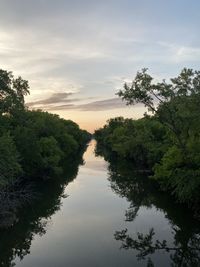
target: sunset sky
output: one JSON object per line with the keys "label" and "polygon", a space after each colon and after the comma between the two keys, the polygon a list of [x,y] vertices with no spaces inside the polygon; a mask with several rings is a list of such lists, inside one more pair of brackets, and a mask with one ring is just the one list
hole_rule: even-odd
{"label": "sunset sky", "polygon": [[145,110],[141,105],[133,107],[127,107],[116,95],[117,90],[122,88],[124,82],[132,80],[137,70],[145,67],[149,68],[149,72],[158,80],[176,76],[184,66],[199,70],[200,50],[200,37],[199,33],[200,23],[200,1],[196,0],[101,0],[18,0],[0,0],[0,68],[12,71],[16,75],[20,75],[29,81],[31,95],[25,100],[30,108],[39,108],[58,114],[62,117],[73,120],[91,132],[95,129],[102,126],[108,118],[119,116],[136,118],[141,117]]}

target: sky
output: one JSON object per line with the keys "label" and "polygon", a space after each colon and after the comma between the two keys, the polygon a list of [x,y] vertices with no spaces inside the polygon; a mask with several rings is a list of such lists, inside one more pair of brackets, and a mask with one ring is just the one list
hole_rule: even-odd
{"label": "sky", "polygon": [[116,96],[116,92],[123,87],[124,82],[129,82],[134,79],[135,73],[145,67],[149,69],[149,73],[157,80],[173,78],[185,67],[199,70],[200,48],[200,18],[199,14],[200,6],[199,0],[91,0],[0,0],[0,68],[11,71],[29,81],[31,95],[26,98],[26,102],[30,109],[40,109],[57,114],[64,118],[73,120],[79,124],[81,128],[86,129],[91,132],[105,124],[106,120],[118,116],[122,116],[136,119],[141,117],[146,110],[142,105],[128,106]]}

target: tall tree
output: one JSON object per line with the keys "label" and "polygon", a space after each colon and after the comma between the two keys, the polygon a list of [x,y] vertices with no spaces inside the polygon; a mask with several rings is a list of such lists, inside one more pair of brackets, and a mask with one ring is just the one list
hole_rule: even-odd
{"label": "tall tree", "polygon": [[[200,108],[199,104],[200,98],[200,71],[193,71],[192,69],[188,69],[184,68],[181,72],[178,77],[171,79],[168,84],[164,79],[163,82],[153,83],[153,78],[147,73],[147,69],[143,69],[142,71],[137,73],[134,79],[131,84],[124,83],[124,88],[117,93],[128,105],[139,103],[143,103],[148,109],[151,112],[157,116],[163,124],[165,124],[168,128],[173,134],[179,147],[181,148],[184,154],[186,154],[186,141],[188,137],[190,125],[188,122],[186,124],[187,112],[185,111],[193,109],[200,112]],[[192,117],[196,116],[194,113]],[[192,114],[190,111],[190,116]]]}
{"label": "tall tree", "polygon": [[14,78],[12,72],[9,72],[5,70],[0,69],[0,114],[9,113],[7,114],[12,114],[16,111],[18,110],[22,110],[25,108],[24,101],[24,96],[28,94],[29,94],[29,88],[28,81],[24,80],[19,76],[18,78]]}

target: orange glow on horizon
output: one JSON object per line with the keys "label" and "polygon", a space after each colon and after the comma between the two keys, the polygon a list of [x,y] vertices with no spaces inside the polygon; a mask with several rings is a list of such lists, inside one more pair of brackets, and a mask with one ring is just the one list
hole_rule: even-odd
{"label": "orange glow on horizon", "polygon": [[79,111],[75,110],[59,111],[53,111],[50,113],[54,113],[65,119],[69,119],[73,121],[79,125],[81,129],[83,129],[88,131],[93,134],[95,130],[101,127],[103,127],[110,118],[118,117],[122,116],[126,118],[130,118],[137,119],[142,117],[145,111],[145,110],[143,106],[132,106],[126,108],[110,110],[100,111]]}

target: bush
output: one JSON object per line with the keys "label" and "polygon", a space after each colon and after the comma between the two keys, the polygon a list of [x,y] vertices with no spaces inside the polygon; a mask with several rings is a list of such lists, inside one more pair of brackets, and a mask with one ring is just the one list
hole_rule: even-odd
{"label": "bush", "polygon": [[22,174],[22,169],[19,162],[19,155],[17,151],[14,143],[13,140],[9,134],[10,133],[4,133],[0,138],[0,185],[3,186],[14,181],[16,179]]}

